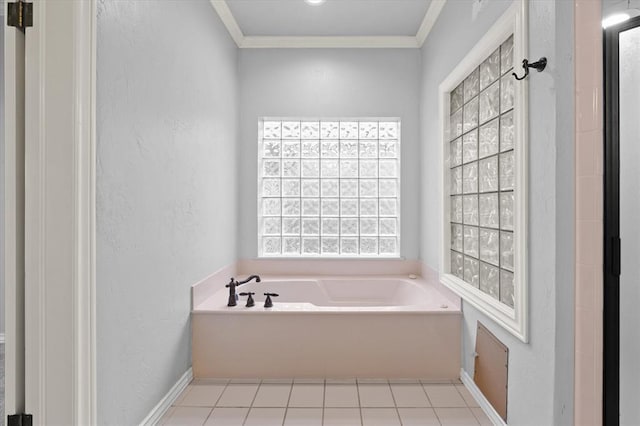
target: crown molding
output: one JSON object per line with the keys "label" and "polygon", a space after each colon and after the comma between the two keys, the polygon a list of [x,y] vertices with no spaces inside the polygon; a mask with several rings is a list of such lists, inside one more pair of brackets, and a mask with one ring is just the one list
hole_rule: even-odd
{"label": "crown molding", "polygon": [[228,6],[226,0],[210,0],[211,5],[217,13],[238,48],[421,48],[439,16],[447,0],[432,0],[419,29],[416,36],[245,36]]}

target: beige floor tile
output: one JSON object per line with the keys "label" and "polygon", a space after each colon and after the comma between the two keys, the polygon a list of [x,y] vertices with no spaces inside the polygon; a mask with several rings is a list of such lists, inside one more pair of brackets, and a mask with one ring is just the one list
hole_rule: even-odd
{"label": "beige floor tile", "polygon": [[472,407],[471,410],[478,421],[482,426],[493,426],[492,422],[480,407]]}
{"label": "beige floor tile", "polygon": [[359,407],[358,392],[357,386],[355,383],[351,384],[339,384],[327,383],[325,390],[325,398],[324,407]]}
{"label": "beige floor tile", "polygon": [[433,408],[398,408],[398,410],[401,420],[403,426],[441,426]]}
{"label": "beige floor tile", "polygon": [[324,408],[324,421],[323,426],[356,426],[361,425],[361,418],[360,409],[356,408]]}
{"label": "beige floor tile", "polygon": [[234,379],[230,379],[229,383],[236,384],[259,384],[261,383],[261,379],[257,378],[232,378]]}
{"label": "beige floor tile", "polygon": [[310,378],[295,378],[293,383],[310,384],[324,384],[325,380],[326,379]]}
{"label": "beige floor tile", "polygon": [[388,379],[384,378],[358,378],[357,381],[360,385],[360,383],[365,384],[385,384],[389,382]]}
{"label": "beige floor tile", "polygon": [[217,406],[222,407],[249,407],[252,403],[258,388],[258,384],[229,384],[218,401]]}
{"label": "beige floor tile", "polygon": [[405,384],[401,384],[393,383],[391,387],[395,402],[397,407],[430,407],[431,405],[421,384],[413,384],[409,383]]}
{"label": "beige floor tile", "polygon": [[389,384],[379,384],[375,383],[367,384],[368,383],[362,384],[358,383],[358,388],[361,407],[395,407]]}
{"label": "beige floor tile", "polygon": [[363,426],[401,426],[401,424],[396,408],[362,408],[362,416]]}
{"label": "beige floor tile", "polygon": [[288,403],[292,384],[263,384],[259,388],[253,403],[253,407],[286,407]]}
{"label": "beige floor tile", "polygon": [[467,406],[464,400],[454,385],[423,385],[429,399],[433,407],[465,407]]}
{"label": "beige floor tile", "polygon": [[202,426],[205,422],[212,410],[211,408],[199,407],[175,407],[170,417],[163,423],[168,426]]}
{"label": "beige floor tile", "polygon": [[460,384],[462,385],[455,385],[456,388],[463,398],[466,403],[469,407],[478,407],[479,405],[464,384]]}
{"label": "beige floor tile", "polygon": [[288,408],[286,414],[284,426],[322,426],[322,418],[323,412],[322,408]]}
{"label": "beige floor tile", "polygon": [[282,426],[284,420],[286,408],[251,408],[251,409],[243,426]]}
{"label": "beige floor tile", "polygon": [[322,407],[324,402],[324,383],[294,383],[291,393],[291,396],[289,402],[289,407],[297,407],[301,408],[306,407]]}
{"label": "beige floor tile", "polygon": [[405,378],[401,378],[399,379],[389,379],[389,383],[394,384],[419,384],[421,380],[417,379]]}
{"label": "beige floor tile", "polygon": [[354,378],[328,378],[325,380],[326,384],[356,384],[357,382],[358,381]]}
{"label": "beige floor tile", "polygon": [[210,407],[214,407],[219,398],[222,394],[226,385],[222,384],[192,384],[186,389],[183,397],[174,405],[179,406],[191,406]]}
{"label": "beige floor tile", "polygon": [[470,409],[465,407],[466,408],[435,408],[436,414],[441,422],[442,426],[478,426],[479,424]]}
{"label": "beige floor tile", "polygon": [[232,408],[216,407],[212,412],[204,426],[242,426],[249,410],[249,408]]}

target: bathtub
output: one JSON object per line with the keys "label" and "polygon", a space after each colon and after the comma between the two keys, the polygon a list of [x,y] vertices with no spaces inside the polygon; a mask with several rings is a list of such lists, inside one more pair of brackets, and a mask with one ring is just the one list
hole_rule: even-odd
{"label": "bathtub", "polygon": [[[458,304],[439,291],[436,286],[420,278],[412,279],[405,276],[370,277],[321,277],[263,276],[260,283],[252,282],[238,287],[237,292],[255,292],[255,307],[245,308],[246,297],[240,297],[236,307],[227,307],[229,291],[224,286],[228,281],[218,281],[215,288],[210,282],[201,289],[193,288],[192,331],[193,372],[195,378],[395,378],[452,379],[459,377],[461,341],[461,312]],[[263,308],[265,292],[278,293],[272,308]]]}

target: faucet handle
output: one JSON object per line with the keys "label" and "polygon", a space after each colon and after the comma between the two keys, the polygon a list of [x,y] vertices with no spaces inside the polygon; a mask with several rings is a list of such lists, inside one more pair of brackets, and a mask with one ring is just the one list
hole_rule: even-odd
{"label": "faucet handle", "polygon": [[253,297],[252,296],[256,293],[254,292],[242,292],[238,294],[241,296],[249,296],[247,300],[246,307],[253,307],[255,304]]}
{"label": "faucet handle", "polygon": [[267,308],[273,307],[273,303],[272,302],[271,297],[278,297],[279,295],[280,294],[272,293],[264,293],[265,296],[267,296],[265,300],[264,307]]}

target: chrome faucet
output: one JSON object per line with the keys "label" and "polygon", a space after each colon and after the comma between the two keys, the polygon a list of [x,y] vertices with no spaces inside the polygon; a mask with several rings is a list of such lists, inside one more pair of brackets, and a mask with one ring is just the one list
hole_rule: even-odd
{"label": "chrome faucet", "polygon": [[262,281],[258,275],[252,275],[245,280],[237,282],[234,277],[230,278],[230,282],[225,287],[229,288],[229,292],[228,305],[229,307],[236,306],[237,302],[236,287],[243,284],[247,283],[254,279],[258,282],[258,283]]}

